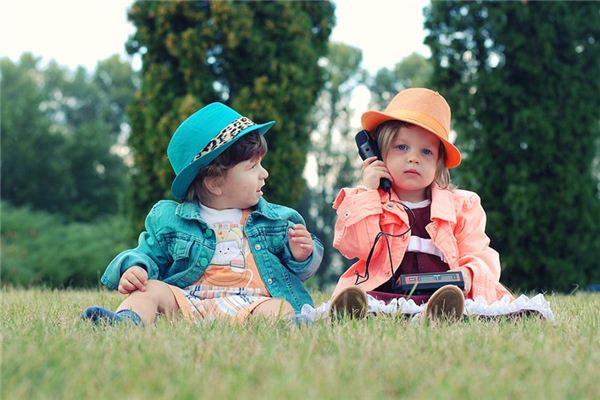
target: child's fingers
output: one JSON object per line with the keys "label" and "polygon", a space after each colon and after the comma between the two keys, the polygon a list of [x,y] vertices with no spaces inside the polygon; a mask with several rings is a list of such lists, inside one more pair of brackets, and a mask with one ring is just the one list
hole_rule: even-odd
{"label": "child's fingers", "polygon": [[387,168],[384,162],[376,159],[372,162],[363,166],[362,171],[363,169],[363,173],[367,173],[370,171],[376,171],[387,170]]}
{"label": "child's fingers", "polygon": [[289,233],[290,235],[295,237],[299,236],[303,236],[310,237],[311,235],[304,225],[300,224],[297,224],[290,228]]}
{"label": "child's fingers", "polygon": [[301,224],[294,224],[290,229],[295,232],[307,232],[307,230],[305,226]]}
{"label": "child's fingers", "polygon": [[365,168],[378,160],[378,158],[374,156],[373,156],[366,159],[362,162],[362,167]]}
{"label": "child's fingers", "polygon": [[128,294],[134,291],[135,291],[135,286],[125,279],[122,279],[119,285],[118,290],[120,293],[124,294]]}
{"label": "child's fingers", "polygon": [[313,242],[311,237],[293,237],[295,238],[291,238],[291,244],[294,245],[299,246],[302,248],[312,248]]}
{"label": "child's fingers", "polygon": [[136,273],[132,273],[127,279],[130,284],[133,285],[134,288],[138,290],[143,291],[145,290],[145,284],[134,274]]}
{"label": "child's fingers", "polygon": [[392,180],[392,178],[391,174],[387,171],[383,171],[380,175],[380,178],[386,178],[390,180]]}
{"label": "child's fingers", "polygon": [[301,242],[299,243],[310,241],[312,242],[312,238],[309,231],[307,231],[305,227],[302,225],[296,225],[302,228],[290,229],[288,232],[288,236],[290,240],[290,241],[294,241],[296,243]]}
{"label": "child's fingers", "polygon": [[305,255],[309,255],[312,250],[313,240],[311,235],[304,225],[300,224],[296,224],[289,229],[288,233],[290,245],[294,252],[301,251],[302,257],[305,257]]}
{"label": "child's fingers", "polygon": [[140,268],[135,269],[133,272],[134,276],[144,285],[146,285],[148,279],[146,270],[140,267]]}
{"label": "child's fingers", "polygon": [[303,246],[312,246],[312,240],[308,238],[294,238],[293,240],[294,244],[295,244]]}
{"label": "child's fingers", "polygon": [[378,162],[382,164],[380,164],[374,165],[370,167],[370,171],[382,175],[389,175],[389,171],[387,167],[380,161]]}

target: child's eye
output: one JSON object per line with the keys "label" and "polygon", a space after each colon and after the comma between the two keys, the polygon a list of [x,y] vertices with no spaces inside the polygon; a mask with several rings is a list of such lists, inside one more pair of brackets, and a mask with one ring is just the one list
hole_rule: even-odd
{"label": "child's eye", "polygon": [[429,149],[423,149],[422,152],[425,155],[433,155],[433,152]]}
{"label": "child's eye", "polygon": [[408,149],[408,146],[405,144],[400,144],[395,147],[398,149],[404,151]]}
{"label": "child's eye", "polygon": [[250,169],[254,169],[260,166],[261,166],[261,161],[255,161],[257,162],[252,162],[250,166]]}

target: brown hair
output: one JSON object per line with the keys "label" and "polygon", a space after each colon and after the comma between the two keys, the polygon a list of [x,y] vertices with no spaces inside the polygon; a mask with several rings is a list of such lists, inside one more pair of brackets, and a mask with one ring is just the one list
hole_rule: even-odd
{"label": "brown hair", "polygon": [[[386,154],[396,134],[399,133],[401,128],[411,126],[411,124],[403,121],[395,120],[382,122],[377,128],[375,134],[377,140],[377,144],[380,150],[382,157]],[[439,140],[439,153],[434,181],[440,188],[447,189],[452,189],[454,188],[451,182],[449,170],[446,166],[446,153],[445,148],[441,140]]]}
{"label": "brown hair", "polygon": [[185,201],[200,201],[206,190],[204,186],[204,180],[208,177],[224,177],[227,171],[241,162],[263,157],[268,152],[268,146],[266,141],[263,136],[257,132],[253,132],[245,135],[233,144],[226,150],[212,161],[208,166],[201,168],[195,179],[190,186],[185,197]]}

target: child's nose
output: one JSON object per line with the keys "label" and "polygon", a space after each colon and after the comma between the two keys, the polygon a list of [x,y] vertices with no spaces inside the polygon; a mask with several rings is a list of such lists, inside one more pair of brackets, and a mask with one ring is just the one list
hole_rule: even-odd
{"label": "child's nose", "polygon": [[263,167],[261,165],[262,173],[262,179],[265,180],[266,180],[269,175],[268,171]]}
{"label": "child's nose", "polygon": [[418,153],[413,151],[409,155],[409,162],[414,163],[418,163],[419,161]]}

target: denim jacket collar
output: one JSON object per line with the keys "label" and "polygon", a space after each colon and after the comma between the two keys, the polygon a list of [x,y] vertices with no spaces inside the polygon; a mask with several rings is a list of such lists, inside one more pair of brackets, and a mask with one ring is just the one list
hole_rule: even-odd
{"label": "denim jacket collar", "polygon": [[195,202],[184,201],[177,206],[175,211],[176,215],[184,219],[191,220],[202,221],[200,214],[200,209],[199,205]]}
{"label": "denim jacket collar", "polygon": [[280,220],[281,218],[279,214],[273,209],[271,204],[266,201],[262,196],[253,210],[252,214],[258,214],[266,218],[273,220]]}

